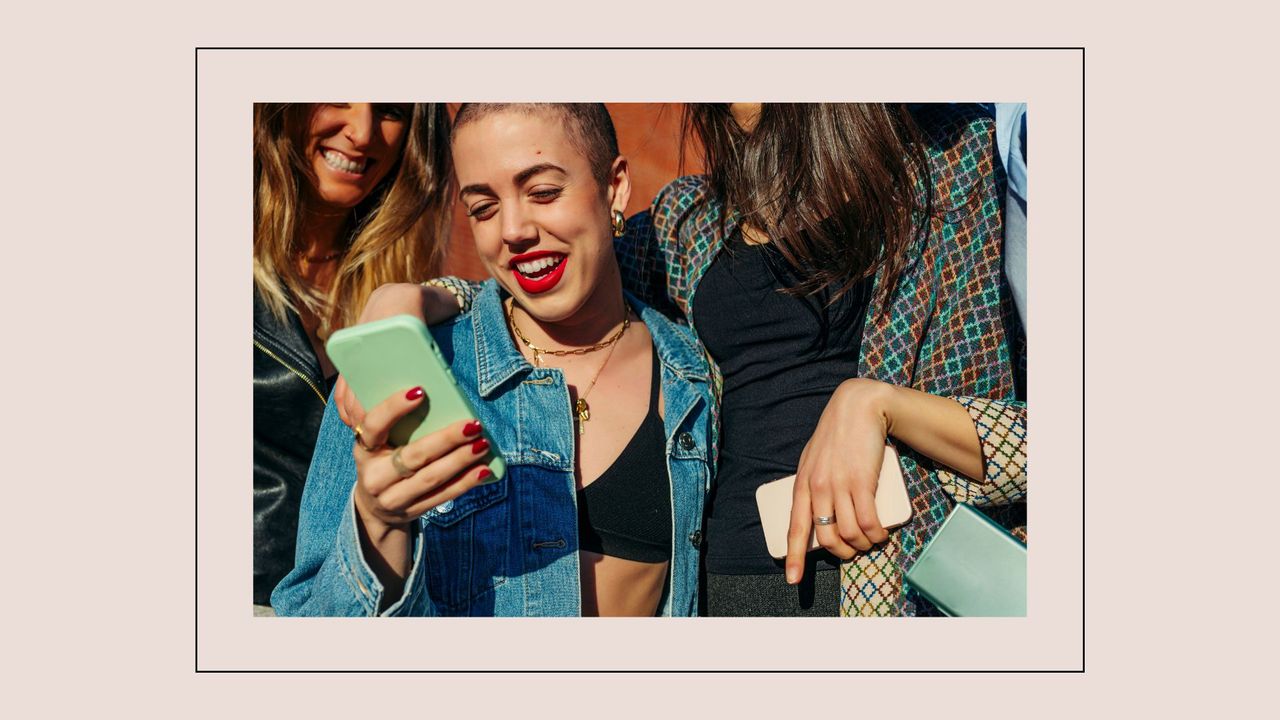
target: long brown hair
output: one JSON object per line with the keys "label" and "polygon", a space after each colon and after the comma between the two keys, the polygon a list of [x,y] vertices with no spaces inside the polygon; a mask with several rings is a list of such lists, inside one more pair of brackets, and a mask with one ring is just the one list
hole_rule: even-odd
{"label": "long brown hair", "polygon": [[304,280],[296,259],[302,248],[302,225],[308,194],[300,190],[312,171],[302,155],[314,104],[262,103],[254,105],[254,280],[268,306],[282,319],[287,309],[311,311],[320,321],[320,338],[355,321],[373,289],[388,282],[418,281],[439,275],[450,230],[449,195],[450,180],[449,119],[445,104],[413,104],[408,131],[399,160],[379,186],[353,210],[348,220],[347,247],[329,292],[324,294]]}
{"label": "long brown hair", "polygon": [[695,132],[702,145],[705,171],[709,174],[711,195],[737,214],[741,224],[761,230],[804,279],[794,292],[807,295],[830,288],[832,300],[883,269],[880,286],[885,298],[891,294],[909,261],[911,246],[928,230],[932,194],[927,157],[919,129],[903,105],[867,104],[762,104],[757,125],[749,132],[740,127],[727,104],[686,104],[681,147]]}

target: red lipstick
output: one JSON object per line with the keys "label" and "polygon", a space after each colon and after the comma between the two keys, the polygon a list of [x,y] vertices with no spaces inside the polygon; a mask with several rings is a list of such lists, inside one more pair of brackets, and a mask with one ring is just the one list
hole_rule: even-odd
{"label": "red lipstick", "polygon": [[[549,291],[557,285],[563,276],[567,262],[567,256],[562,253],[547,251],[536,251],[513,256],[509,262],[509,268],[516,281],[525,292],[532,294],[539,294]],[[518,264],[549,257],[559,259],[559,264],[543,274],[530,277],[520,272],[517,268]]]}

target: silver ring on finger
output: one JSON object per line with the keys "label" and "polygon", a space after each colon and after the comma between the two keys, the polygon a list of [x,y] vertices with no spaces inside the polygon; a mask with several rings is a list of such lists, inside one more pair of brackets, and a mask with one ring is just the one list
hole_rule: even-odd
{"label": "silver ring on finger", "polygon": [[814,516],[814,525],[830,525],[835,523],[836,519],[832,516]]}
{"label": "silver ring on finger", "polygon": [[403,447],[399,447],[393,452],[390,459],[396,471],[402,479],[410,477],[415,474],[416,470],[410,468],[404,464],[401,455]]}

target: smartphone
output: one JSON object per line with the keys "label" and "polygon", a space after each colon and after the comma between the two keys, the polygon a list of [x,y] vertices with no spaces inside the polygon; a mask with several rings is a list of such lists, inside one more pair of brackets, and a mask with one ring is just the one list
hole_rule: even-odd
{"label": "smartphone", "polygon": [[[756,498],[767,548],[770,555],[776,559],[786,558],[787,540],[790,522],[795,474],[763,485],[757,489]],[[881,525],[888,530],[902,525],[910,520],[912,512],[910,500],[896,450],[892,445],[886,444],[875,497],[876,512]],[[820,548],[814,527],[810,534],[809,550]]]}
{"label": "smartphone", "polygon": [[[419,407],[396,423],[388,434],[388,445],[401,446],[459,421],[477,419],[475,411],[457,384],[448,365],[425,325],[419,319],[406,315],[397,315],[383,320],[357,325],[334,332],[326,343],[326,349],[332,361],[366,410],[373,408],[395,393],[402,393],[414,387],[423,387],[426,397]],[[493,474],[485,482],[498,482],[505,473],[505,463],[497,444],[487,431],[481,431],[491,447],[488,465]]]}
{"label": "smartphone", "polygon": [[982,617],[1026,617],[1026,579],[1027,551],[1025,545],[984,514],[966,504],[957,504],[904,577],[904,581],[949,616]]}

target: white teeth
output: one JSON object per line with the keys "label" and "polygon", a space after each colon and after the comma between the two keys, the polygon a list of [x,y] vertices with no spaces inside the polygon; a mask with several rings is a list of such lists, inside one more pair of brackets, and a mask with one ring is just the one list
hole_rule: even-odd
{"label": "white teeth", "polygon": [[516,269],[521,273],[527,275],[534,274],[545,269],[557,266],[563,260],[563,256],[546,256],[541,258],[516,264]]}
{"label": "white teeth", "polygon": [[330,167],[340,171],[356,174],[362,173],[365,169],[367,165],[368,159],[366,158],[356,161],[350,160],[340,153],[329,150],[324,152],[323,156],[325,161]]}

